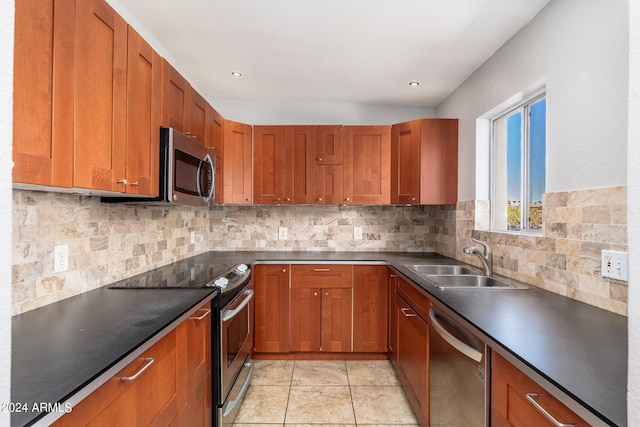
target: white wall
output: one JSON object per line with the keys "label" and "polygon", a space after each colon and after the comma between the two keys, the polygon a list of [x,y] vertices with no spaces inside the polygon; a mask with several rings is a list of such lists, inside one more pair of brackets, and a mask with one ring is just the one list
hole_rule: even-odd
{"label": "white wall", "polygon": [[640,4],[635,0],[630,2],[630,13],[629,78],[628,171],[628,237],[630,269],[630,280],[628,304],[629,310],[629,337],[628,408],[628,426],[635,426],[640,425],[640,289],[638,285],[640,281],[640,123],[638,119],[640,115],[640,72]]}
{"label": "white wall", "polygon": [[[487,145],[476,146],[476,119],[517,93],[540,81],[547,81],[547,191],[552,192],[626,185],[628,38],[627,0],[562,0],[552,2],[524,28],[500,49],[436,109],[437,117],[456,117],[460,118],[459,149],[459,170],[475,172],[476,156],[486,156]],[[487,199],[484,193],[488,186],[476,181],[475,173],[460,173],[459,182],[459,200]],[[488,174],[482,173],[482,179],[487,179]]]}
{"label": "white wall", "polygon": [[[0,0],[0,55],[0,111],[0,134],[5,135],[4,143],[0,144],[0,237],[0,285],[0,340],[0,403],[10,403],[11,349],[11,282],[12,202],[11,166],[12,162],[12,145],[6,141],[12,141],[13,45],[14,13],[14,0]],[[10,414],[0,410],[0,425],[9,425]]]}
{"label": "white wall", "polygon": [[351,103],[329,102],[312,102],[296,100],[288,100],[229,98],[213,98],[208,100],[215,109],[226,118],[233,120],[256,125],[277,124],[286,125],[305,124],[384,125],[389,125],[419,118],[434,117],[434,108],[427,108],[369,105]]}

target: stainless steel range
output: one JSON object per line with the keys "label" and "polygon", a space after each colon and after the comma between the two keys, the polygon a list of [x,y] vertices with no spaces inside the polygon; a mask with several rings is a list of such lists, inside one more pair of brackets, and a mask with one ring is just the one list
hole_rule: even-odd
{"label": "stainless steel range", "polygon": [[253,370],[252,354],[253,346],[253,287],[251,281],[251,269],[245,264],[230,264],[217,262],[211,254],[201,254],[115,283],[108,287],[116,289],[203,288],[207,287],[214,288],[218,294],[212,301],[211,329],[212,333],[212,423],[214,427],[230,426],[233,422],[246,392]]}

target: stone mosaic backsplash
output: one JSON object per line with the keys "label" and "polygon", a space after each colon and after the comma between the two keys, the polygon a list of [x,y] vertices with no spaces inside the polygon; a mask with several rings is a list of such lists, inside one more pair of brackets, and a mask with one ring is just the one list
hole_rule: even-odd
{"label": "stone mosaic backsplash", "polygon": [[[14,190],[12,313],[18,314],[208,250],[343,251],[433,251],[479,266],[479,259],[462,254],[462,249],[471,244],[471,236],[490,242],[494,251],[494,272],[621,314],[627,313],[627,283],[600,278],[600,250],[607,249],[626,251],[626,186],[602,189],[545,194],[542,235],[532,235],[489,231],[489,203],[485,201],[464,201],[452,206],[259,206],[227,205],[203,208],[140,205],[104,204],[96,197]],[[53,247],[60,244],[69,244],[69,272],[53,273]],[[278,229],[282,226],[288,228],[288,240],[278,240]],[[363,228],[363,240],[354,240],[353,229],[356,225]],[[191,243],[191,232],[195,233],[195,243]]]}

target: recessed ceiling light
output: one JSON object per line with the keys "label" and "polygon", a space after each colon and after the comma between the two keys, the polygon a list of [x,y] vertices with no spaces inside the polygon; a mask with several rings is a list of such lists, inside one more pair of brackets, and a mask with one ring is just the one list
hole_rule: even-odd
{"label": "recessed ceiling light", "polygon": [[415,81],[411,81],[410,83],[409,81],[409,86],[414,87],[419,86],[420,84],[419,82]]}
{"label": "recessed ceiling light", "polygon": [[232,76],[237,77],[241,77],[242,75],[242,73],[240,72],[235,71],[231,73]]}

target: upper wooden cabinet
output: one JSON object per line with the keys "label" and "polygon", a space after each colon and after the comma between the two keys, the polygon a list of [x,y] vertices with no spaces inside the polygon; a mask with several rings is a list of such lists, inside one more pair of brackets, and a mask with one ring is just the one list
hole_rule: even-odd
{"label": "upper wooden cabinet", "polygon": [[180,132],[185,133],[187,129],[186,116],[188,112],[188,93],[190,89],[189,85],[185,78],[173,68],[169,62],[164,59],[162,61],[162,83],[161,126],[174,128]]}
{"label": "upper wooden cabinet", "polygon": [[223,131],[224,121],[223,117],[211,106],[207,104],[207,132],[208,132],[206,141],[209,148],[214,148],[217,159],[224,159],[224,135]]}
{"label": "upper wooden cabinet", "polygon": [[320,126],[316,126],[316,163],[319,165],[343,165],[343,125],[322,125]]}
{"label": "upper wooden cabinet", "polygon": [[420,119],[392,126],[391,146],[391,203],[398,204],[453,204],[457,202],[457,191],[458,161],[457,157],[458,137],[458,119]]}
{"label": "upper wooden cabinet", "polygon": [[252,204],[252,127],[248,125],[228,120],[224,120],[224,139],[225,155],[223,177],[223,203],[246,204]]}
{"label": "upper wooden cabinet", "polygon": [[302,204],[313,203],[315,191],[315,164],[314,160],[315,148],[315,131],[314,126],[254,126],[254,203],[263,204]]}
{"label": "upper wooden cabinet", "polygon": [[391,147],[390,136],[391,130],[389,126],[344,126],[344,183],[343,204],[390,204],[390,169]]}
{"label": "upper wooden cabinet", "polygon": [[128,25],[104,0],[88,0],[76,2],[75,60],[74,89],[74,160],[73,165],[74,187],[121,192],[126,192],[126,127],[127,39]]}
{"label": "upper wooden cabinet", "polygon": [[13,125],[13,178],[15,182],[68,188],[73,186],[73,98],[74,64],[75,0],[16,0],[15,6]]}
{"label": "upper wooden cabinet", "polygon": [[127,107],[126,193],[131,193],[157,196],[159,189],[159,149],[160,106],[161,88],[161,57],[129,26],[128,33]]}
{"label": "upper wooden cabinet", "polygon": [[208,134],[207,127],[208,127],[207,112],[209,104],[206,101],[193,87],[189,86],[187,93],[187,99],[186,106],[188,109],[186,116],[185,134],[203,145],[208,146],[207,138]]}

